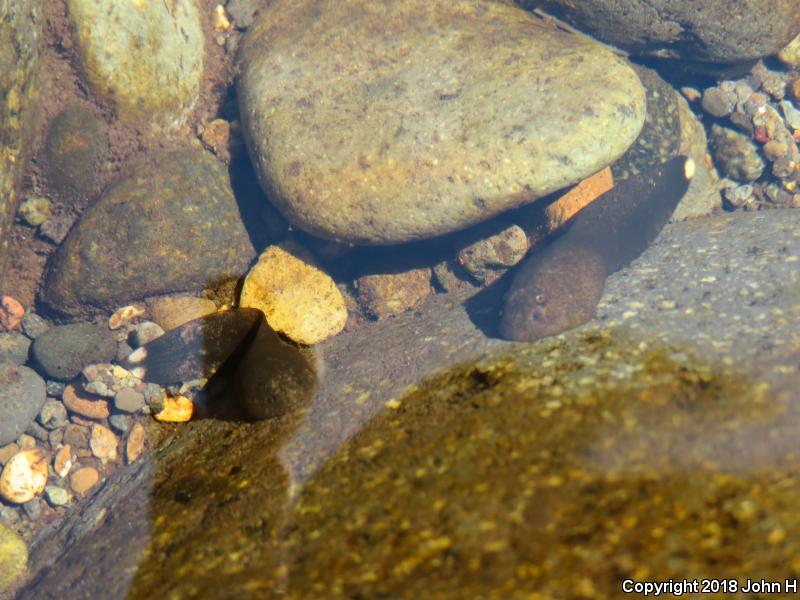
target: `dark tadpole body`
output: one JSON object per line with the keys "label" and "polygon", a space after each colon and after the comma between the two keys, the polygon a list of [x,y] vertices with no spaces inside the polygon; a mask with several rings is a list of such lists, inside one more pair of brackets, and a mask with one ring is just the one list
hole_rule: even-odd
{"label": "dark tadpole body", "polygon": [[542,250],[525,259],[518,268],[504,300],[499,330],[500,336],[513,341],[532,341],[574,328],[591,319],[602,293],[607,277],[639,256],[655,239],[686,192],[694,172],[694,162],[687,157],[679,156],[620,183],[578,212],[564,228],[564,232]]}

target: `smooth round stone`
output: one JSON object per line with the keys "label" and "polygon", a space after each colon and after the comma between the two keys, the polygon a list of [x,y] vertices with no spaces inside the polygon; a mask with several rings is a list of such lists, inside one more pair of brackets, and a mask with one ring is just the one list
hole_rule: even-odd
{"label": "smooth round stone", "polygon": [[242,221],[227,170],[209,153],[193,146],[158,155],[150,162],[140,163],[87,210],[59,249],[46,279],[43,300],[54,310],[69,314],[78,314],[94,309],[108,311],[145,297],[212,286],[228,279],[238,279],[246,270],[255,253]]}
{"label": "smooth round stone", "polygon": [[54,327],[39,336],[33,343],[31,352],[36,362],[47,377],[63,381],[67,381],[79,375],[84,367],[90,364],[108,362],[116,355],[116,342],[111,332],[90,323],[77,323]]}
{"label": "smooth round stone", "polygon": [[85,201],[94,196],[103,161],[108,151],[108,143],[98,120],[87,109],[77,106],[71,106],[62,111],[53,121],[49,129],[45,143],[46,174],[51,186],[63,200]]}
{"label": "smooth round stone", "polygon": [[0,363],[7,363],[11,364],[22,365],[26,363],[28,359],[28,354],[31,343],[30,339],[20,333],[0,333]]}
{"label": "smooth round stone", "polygon": [[11,443],[19,437],[36,417],[46,400],[45,384],[43,379],[31,369],[23,366],[0,364],[0,446]]}
{"label": "smooth round stone", "polygon": [[0,593],[5,592],[17,578],[25,572],[27,566],[28,556],[27,546],[23,540],[12,530],[0,521]]}
{"label": "smooth round stone", "polygon": [[240,54],[239,102],[244,131],[258,177],[275,205],[291,223],[317,236],[357,244],[383,244],[427,238],[475,224],[582,179],[616,160],[637,137],[644,121],[645,95],[637,76],[623,60],[600,45],[543,24],[541,20],[511,5],[481,0],[438,2],[411,0],[376,5],[368,0],[279,0],[268,4],[246,35]]}
{"label": "smooth round stone", "polygon": [[212,300],[188,295],[177,295],[158,298],[149,302],[153,320],[157,323],[167,332],[191,320],[216,312],[217,308]]}
{"label": "smooth round stone", "polygon": [[75,32],[75,42],[83,76],[94,94],[110,105],[121,120],[138,124],[144,123],[155,129],[173,129],[183,124],[196,102],[204,68],[204,37],[198,8],[194,0],[181,0],[137,2],[119,2],[115,0],[67,0],[68,19]]}
{"label": "smooth round stone", "polygon": [[114,407],[119,411],[127,413],[133,413],[142,409],[145,404],[144,394],[131,388],[123,388],[114,396]]}
{"label": "smooth round stone", "polygon": [[595,37],[635,53],[708,62],[735,63],[775,54],[788,44],[800,30],[800,4],[794,0],[704,0],[582,0],[578,2],[571,0],[519,0],[522,5],[543,8]]}

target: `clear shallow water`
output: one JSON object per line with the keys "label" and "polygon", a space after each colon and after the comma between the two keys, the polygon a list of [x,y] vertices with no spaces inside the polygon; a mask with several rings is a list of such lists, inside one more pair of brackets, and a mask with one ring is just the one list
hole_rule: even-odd
{"label": "clear shallow water", "polygon": [[[476,280],[445,293],[440,287],[405,312],[380,320],[370,319],[353,281],[357,275],[428,269],[447,258],[453,267],[463,260],[452,237],[411,245],[357,250],[318,241],[289,227],[289,235],[308,247],[338,283],[347,285],[350,319],[345,332],[309,349],[286,342],[280,347],[312,370],[315,381],[301,381],[282,368],[259,393],[285,401],[286,388],[304,390],[274,418],[254,422],[242,409],[242,384],[276,371],[269,352],[249,365],[237,355],[209,387],[207,413],[187,424],[165,425],[141,414],[131,420],[146,423],[148,451],[138,460],[102,463],[88,446],[76,462],[99,469],[103,482],[65,509],[41,504],[39,518],[4,503],[4,517],[23,533],[30,552],[27,584],[18,597],[168,597],[427,598],[618,597],[624,582],[731,579],[743,588],[749,578],[780,582],[797,574],[796,455],[799,327],[796,218],[793,210],[718,216],[669,226],[647,252],[607,280],[594,317],[587,325],[535,343],[511,343],[497,337],[497,319],[508,277],[480,290]],[[242,221],[257,253],[269,243],[262,212],[265,201],[241,153],[230,170]],[[208,334],[190,345],[185,336],[153,359],[164,365],[181,360],[216,353],[219,339]],[[221,306],[235,300],[234,283],[211,282],[208,296]],[[41,241],[17,237],[17,247],[41,248]],[[658,163],[669,145],[643,157]],[[23,288],[23,277],[9,280]]]}

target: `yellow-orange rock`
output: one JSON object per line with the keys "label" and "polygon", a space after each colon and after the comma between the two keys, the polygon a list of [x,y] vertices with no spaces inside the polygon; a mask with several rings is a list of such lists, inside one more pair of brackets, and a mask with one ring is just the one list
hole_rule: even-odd
{"label": "yellow-orange rock", "polygon": [[315,344],[337,334],[344,328],[347,318],[345,301],[332,278],[317,267],[309,253],[298,244],[288,242],[268,247],[248,274],[244,282],[240,302],[241,306],[258,308],[263,311],[270,326],[295,341],[304,344]]}
{"label": "yellow-orange rock", "polygon": [[130,431],[126,444],[126,459],[128,464],[136,461],[144,449],[145,441],[145,430],[141,423],[136,423]]}
{"label": "yellow-orange rock", "polygon": [[186,422],[190,420],[194,411],[194,406],[192,401],[188,398],[179,395],[177,396],[168,396],[163,399],[164,406],[162,410],[154,415],[155,419],[162,422]]}

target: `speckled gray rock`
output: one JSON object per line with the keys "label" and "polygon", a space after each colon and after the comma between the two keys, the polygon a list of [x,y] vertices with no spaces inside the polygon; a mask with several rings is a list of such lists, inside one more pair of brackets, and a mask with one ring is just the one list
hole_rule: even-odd
{"label": "speckled gray rock", "polygon": [[127,413],[133,413],[142,409],[145,404],[145,399],[144,394],[131,388],[123,388],[114,396],[114,407],[119,411]]}
{"label": "speckled gray rock", "polygon": [[62,402],[54,400],[47,400],[43,406],[38,416],[38,419],[42,426],[50,430],[56,429],[65,426],[68,422],[67,410]]}
{"label": "speckled gray rock", "polygon": [[196,103],[203,71],[205,54],[204,39],[199,10],[194,0],[172,0],[168,2],[117,2],[113,0],[67,0],[68,18],[75,32],[76,47],[83,76],[95,95],[110,105],[120,119],[137,124],[170,129],[182,125]]}
{"label": "speckled gray rock", "polygon": [[270,3],[248,31],[240,53],[239,105],[245,134],[256,172],[275,205],[291,223],[319,237],[360,244],[381,244],[428,238],[479,222],[587,177],[618,158],[639,134],[644,118],[644,92],[635,74],[621,58],[585,38],[544,25],[540,20],[511,5],[481,0],[378,2],[367,0],[280,0]]}
{"label": "speckled gray rock", "polygon": [[44,380],[31,369],[23,366],[4,364],[0,364],[0,430],[0,447],[17,439],[28,427],[33,421],[41,409],[46,399],[45,386]]}
{"label": "speckled gray rock", "polygon": [[58,312],[77,314],[94,309],[110,310],[136,300],[165,293],[201,289],[227,279],[239,279],[256,254],[242,222],[227,171],[210,153],[194,148],[186,148],[155,157],[151,163],[136,165],[130,174],[106,192],[99,201],[87,210],[59,249],[46,279],[43,298],[46,304]]}
{"label": "speckled gray rock", "polygon": [[90,364],[107,362],[116,355],[116,342],[112,333],[106,329],[90,323],[77,323],[54,327],[38,337],[34,342],[31,351],[33,357],[37,365],[49,378],[66,381],[78,376],[84,367]]}
{"label": "speckled gray rock", "polygon": [[28,338],[23,335],[18,333],[11,332],[9,333],[0,333],[0,363],[7,363],[11,364],[22,365],[27,362],[29,349],[31,342]]}
{"label": "speckled gray rock", "polygon": [[52,121],[47,134],[44,151],[46,162],[46,174],[51,186],[63,201],[77,201],[83,204],[94,196],[104,157],[108,151],[108,143],[98,120],[85,108],[78,106],[69,106]]}
{"label": "speckled gray rock", "polygon": [[766,164],[757,147],[747,135],[726,127],[714,124],[711,129],[710,141],[715,161],[724,176],[740,181],[754,181],[762,175]]}
{"label": "speckled gray rock", "polygon": [[800,30],[800,5],[794,0],[704,0],[580,0],[520,0],[521,4],[528,6],[538,5],[598,38],[635,53],[702,61],[732,63],[744,61],[774,54],[781,50]]}
{"label": "speckled gray rock", "polygon": [[23,333],[30,338],[34,339],[49,329],[50,325],[46,320],[39,315],[29,311],[27,311],[23,317],[22,322]]}

